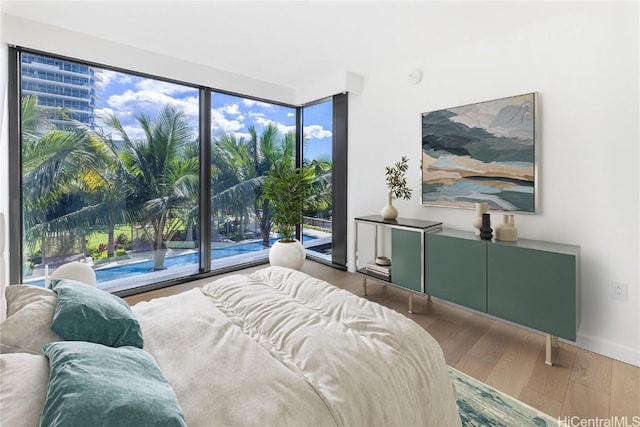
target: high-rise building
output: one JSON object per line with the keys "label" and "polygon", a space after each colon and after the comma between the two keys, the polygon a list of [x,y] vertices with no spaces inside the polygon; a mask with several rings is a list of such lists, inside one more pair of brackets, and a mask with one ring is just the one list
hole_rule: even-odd
{"label": "high-rise building", "polygon": [[21,55],[22,75],[22,96],[31,95],[37,96],[39,106],[44,108],[51,122],[62,129],[74,126],[74,121],[85,124],[91,129],[95,129],[96,125],[95,111],[97,107],[96,103],[99,99],[96,93],[102,89],[100,85],[102,81],[100,75],[101,69],[87,65],[50,57],[25,52]]}

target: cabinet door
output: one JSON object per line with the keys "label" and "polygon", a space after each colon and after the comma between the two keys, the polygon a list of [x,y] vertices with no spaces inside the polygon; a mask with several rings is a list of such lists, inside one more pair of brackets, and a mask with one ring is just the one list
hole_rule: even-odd
{"label": "cabinet door", "polygon": [[524,248],[503,244],[490,244],[488,250],[488,312],[493,315],[527,326],[540,331],[575,341],[576,337],[576,257],[571,255]]}
{"label": "cabinet door", "polygon": [[423,292],[422,263],[421,236],[421,232],[417,232],[397,229],[392,229],[391,256],[391,279],[392,283],[417,292]]}
{"label": "cabinet door", "polygon": [[467,238],[452,237],[435,233],[427,233],[425,258],[426,272],[426,293],[433,296],[483,312],[487,311],[486,252],[486,242],[479,240],[475,236]]}

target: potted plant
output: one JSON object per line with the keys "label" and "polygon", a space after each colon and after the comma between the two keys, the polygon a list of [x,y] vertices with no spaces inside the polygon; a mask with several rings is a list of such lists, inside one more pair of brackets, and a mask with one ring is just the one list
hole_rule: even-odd
{"label": "potted plant", "polygon": [[409,200],[411,197],[412,190],[407,187],[407,182],[405,174],[408,169],[408,157],[403,156],[399,162],[397,162],[392,166],[386,166],[386,185],[389,190],[388,195],[388,202],[381,212],[381,216],[386,220],[396,220],[399,211],[391,204],[394,197]]}
{"label": "potted plant", "polygon": [[296,226],[302,223],[303,211],[312,193],[313,170],[306,168],[296,168],[287,161],[280,161],[267,173],[263,181],[262,197],[269,202],[269,208],[272,213],[272,221],[274,225],[274,230],[280,235],[280,239],[272,245],[269,255],[270,264],[298,269],[302,267],[305,257],[305,251],[300,241],[295,238]]}

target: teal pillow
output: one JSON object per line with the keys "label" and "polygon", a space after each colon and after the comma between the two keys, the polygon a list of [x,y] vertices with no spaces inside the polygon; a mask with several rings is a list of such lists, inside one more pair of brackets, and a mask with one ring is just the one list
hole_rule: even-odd
{"label": "teal pillow", "polygon": [[50,372],[46,400],[40,420],[40,427],[72,426],[186,426],[183,414],[174,391],[163,375],[152,356],[144,350],[129,346],[114,348],[92,343],[76,341],[64,341],[47,344],[43,347],[43,352],[49,359]]}
{"label": "teal pillow", "polygon": [[72,280],[64,279],[51,281],[51,287],[58,295],[51,328],[54,332],[65,340],[93,342],[113,347],[128,346],[143,348],[143,340],[139,324],[128,304],[120,298],[107,292],[86,284]]}

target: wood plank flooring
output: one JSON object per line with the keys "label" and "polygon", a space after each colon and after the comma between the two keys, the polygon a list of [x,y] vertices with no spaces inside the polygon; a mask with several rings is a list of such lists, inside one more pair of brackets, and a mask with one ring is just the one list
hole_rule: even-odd
{"label": "wood plank flooring", "polygon": [[[418,295],[413,296],[413,314],[408,313],[408,292],[391,286],[384,286],[378,282],[367,279],[368,299],[402,313],[419,324],[439,342],[449,365],[550,415],[575,426],[582,420],[625,418],[627,425],[640,425],[640,368],[561,342],[559,349],[554,349],[554,367],[544,365],[545,343],[543,335],[437,300],[430,301]],[[362,295],[362,276],[338,270],[307,260],[302,271],[357,294]],[[126,298],[129,304],[182,292],[223,276],[217,276],[206,281],[193,282]],[[266,266],[260,266],[240,271],[246,274]]]}

